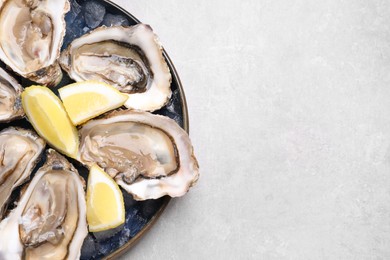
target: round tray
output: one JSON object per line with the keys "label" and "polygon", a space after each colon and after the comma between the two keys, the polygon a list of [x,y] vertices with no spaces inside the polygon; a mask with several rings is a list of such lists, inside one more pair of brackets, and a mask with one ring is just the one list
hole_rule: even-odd
{"label": "round tray", "polygon": [[[125,224],[115,229],[103,232],[95,233],[89,233],[84,242],[81,254],[81,259],[108,259],[115,258],[124,253],[132,246],[150,229],[160,216],[171,199],[167,196],[156,200],[149,200],[140,202],[132,199],[132,197],[123,190],[126,212],[126,220]],[[185,96],[179,77],[167,53],[163,49],[163,53],[172,75],[172,82],[171,87],[173,95],[170,101],[165,107],[153,113],[164,115],[173,119],[184,129],[188,132],[189,128],[188,119],[188,114]],[[121,15],[127,19],[130,25],[134,25],[141,22],[131,14],[119,6],[107,0],[96,0],[96,2],[104,6],[107,13],[115,15]],[[63,50],[71,40],[91,30],[86,25],[84,21],[77,20],[77,22],[67,23],[67,34],[65,37]],[[4,68],[20,82],[24,88],[36,84],[17,75],[0,62],[0,67]],[[32,129],[31,125],[24,119],[6,124],[0,124],[0,129],[12,126],[17,126]],[[80,175],[87,180],[88,173],[87,169],[74,160],[68,158],[75,166],[79,171]],[[56,89],[74,82],[65,73],[60,84],[52,90],[58,94]],[[74,7],[82,8],[88,0],[70,0],[73,9]],[[18,200],[21,187],[13,191],[11,202]],[[35,170],[42,166],[45,160],[43,158]],[[78,35],[72,32],[77,31],[82,32]]]}

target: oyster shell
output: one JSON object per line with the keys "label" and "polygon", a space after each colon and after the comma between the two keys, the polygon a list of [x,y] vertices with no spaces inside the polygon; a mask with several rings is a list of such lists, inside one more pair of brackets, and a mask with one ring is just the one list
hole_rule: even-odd
{"label": "oyster shell", "polygon": [[22,184],[29,179],[32,171],[39,159],[42,152],[45,147],[45,141],[39,137],[32,131],[19,128],[10,127],[0,132],[0,162],[1,160],[0,169],[0,220],[3,216],[5,206],[8,201],[13,190],[18,186]]}
{"label": "oyster shell", "polygon": [[55,85],[62,79],[62,73],[59,65],[56,61],[60,55],[60,51],[65,33],[66,24],[64,18],[65,14],[69,11],[70,7],[68,0],[0,0],[0,59],[10,67],[14,71],[24,77],[44,85]]}
{"label": "oyster shell", "polygon": [[21,117],[25,115],[21,104],[21,93],[23,89],[19,83],[12,77],[6,72],[0,68],[0,122],[8,122]]}
{"label": "oyster shell", "polygon": [[101,27],[73,41],[61,55],[60,62],[63,69],[67,71],[70,77],[78,82],[88,80],[95,80],[102,81],[114,86],[121,92],[127,93],[130,97],[124,106],[133,109],[137,109],[147,111],[153,111],[158,109],[165,105],[171,96],[171,75],[167,64],[164,59],[162,52],[162,48],[156,36],[153,32],[150,26],[143,24],[127,27],[116,26],[112,27]]}
{"label": "oyster shell", "polygon": [[86,211],[86,206],[84,188],[84,183],[77,171],[66,159],[50,148],[47,156],[47,160],[44,166],[40,168],[19,201],[18,206],[11,212],[9,216],[0,223],[0,237],[4,238],[0,244],[0,259],[11,260],[22,259],[79,259],[81,247],[87,234]]}
{"label": "oyster shell", "polygon": [[106,171],[121,186],[137,200],[155,199],[167,195],[174,197],[183,196],[196,182],[199,175],[199,169],[188,134],[169,118],[145,112],[125,110],[112,112],[106,118],[90,121],[81,127],[79,132],[81,137],[78,160],[90,167],[96,163]]}

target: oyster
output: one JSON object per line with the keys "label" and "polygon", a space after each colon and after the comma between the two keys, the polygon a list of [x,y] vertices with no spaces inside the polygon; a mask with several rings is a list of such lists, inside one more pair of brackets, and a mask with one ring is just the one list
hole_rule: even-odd
{"label": "oyster", "polygon": [[70,7],[68,0],[0,0],[0,59],[10,67],[14,71],[24,77],[32,80],[44,85],[55,85],[62,79],[62,73],[59,65],[56,61],[60,55],[60,51],[65,33],[66,24],[64,18],[65,14],[69,11]]}
{"label": "oyster", "polygon": [[8,201],[13,190],[18,186],[28,180],[33,169],[38,161],[45,146],[45,141],[29,130],[11,127],[0,132],[0,162],[1,160],[0,169],[0,220],[2,219],[5,206]]}
{"label": "oyster", "polygon": [[79,259],[81,247],[86,236],[87,236],[86,207],[84,187],[84,183],[77,171],[66,159],[50,148],[47,156],[47,160],[44,166],[40,168],[23,194],[16,208],[11,212],[9,216],[0,223],[0,237],[4,238],[0,244],[0,259],[11,260],[22,259]]}
{"label": "oyster", "polygon": [[145,112],[125,110],[112,112],[106,118],[90,121],[81,127],[80,132],[81,139],[78,160],[90,167],[96,163],[106,171],[121,186],[137,200],[155,199],[167,195],[174,197],[183,196],[197,181],[199,174],[198,166],[188,134],[169,118]]}
{"label": "oyster", "polygon": [[139,24],[134,26],[128,27],[115,26],[113,27],[101,27],[73,41],[61,55],[60,62],[63,69],[67,71],[70,77],[77,81],[94,80],[102,81],[114,86],[121,92],[127,93],[130,97],[124,106],[133,109],[137,109],[147,111],[153,111],[158,109],[165,105],[171,96],[171,75],[167,64],[164,59],[162,52],[162,48],[156,36],[149,25]]}
{"label": "oyster", "polygon": [[22,117],[24,113],[21,103],[21,93],[23,89],[19,83],[12,77],[6,72],[0,68],[0,122],[8,122],[15,119]]}

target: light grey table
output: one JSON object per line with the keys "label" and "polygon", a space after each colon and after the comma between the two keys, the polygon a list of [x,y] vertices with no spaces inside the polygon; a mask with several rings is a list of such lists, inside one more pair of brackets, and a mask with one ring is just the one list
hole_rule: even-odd
{"label": "light grey table", "polygon": [[390,1],[380,0],[365,1],[259,0],[196,0],[114,0],[142,21],[152,26],[172,59],[184,84],[189,110],[192,141],[201,167],[201,180],[186,196],[172,201],[156,225],[123,259],[382,259],[390,259]]}

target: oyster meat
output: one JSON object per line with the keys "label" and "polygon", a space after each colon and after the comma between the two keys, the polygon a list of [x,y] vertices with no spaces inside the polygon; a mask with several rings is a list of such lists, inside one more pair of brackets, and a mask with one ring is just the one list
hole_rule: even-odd
{"label": "oyster meat", "polygon": [[106,171],[122,187],[137,200],[155,199],[167,195],[174,197],[183,196],[196,182],[199,175],[198,163],[193,153],[193,149],[188,134],[182,129],[170,118],[149,113],[129,110],[114,111],[105,118],[89,121],[80,130],[81,139],[78,160],[90,167],[96,163]]}
{"label": "oyster meat", "polygon": [[162,53],[162,48],[156,36],[153,32],[150,26],[143,24],[127,27],[116,26],[112,27],[101,27],[73,41],[61,55],[60,62],[63,69],[67,71],[70,77],[77,81],[94,80],[102,81],[114,86],[123,93],[127,93],[130,97],[125,105],[127,108],[149,111],[157,110],[166,104],[171,96],[171,75],[167,64]]}
{"label": "oyster meat", "polygon": [[6,72],[0,68],[0,122],[8,122],[21,117],[25,115],[21,104],[21,93],[23,89],[19,83],[12,77]]}
{"label": "oyster meat", "polygon": [[74,167],[63,157],[52,149],[50,149],[47,156],[47,160],[44,166],[40,168],[23,194],[16,208],[11,212],[9,216],[0,223],[0,236],[2,240],[0,244],[0,259],[11,260],[22,259],[79,259],[81,247],[85,238],[88,233],[86,219],[86,205],[84,187],[85,184]]}
{"label": "oyster meat", "polygon": [[65,14],[69,11],[70,7],[68,0],[0,0],[0,59],[9,66],[12,70],[24,77],[44,85],[55,85],[62,79],[62,73],[59,65],[57,62],[65,33],[66,26],[64,18]]}
{"label": "oyster meat", "polygon": [[10,127],[0,132],[0,162],[1,160],[0,169],[0,221],[4,214],[4,208],[9,199],[12,192],[16,187],[22,184],[29,179],[32,171],[39,159],[41,154],[45,147],[45,141],[39,137],[32,131],[19,128]]}

